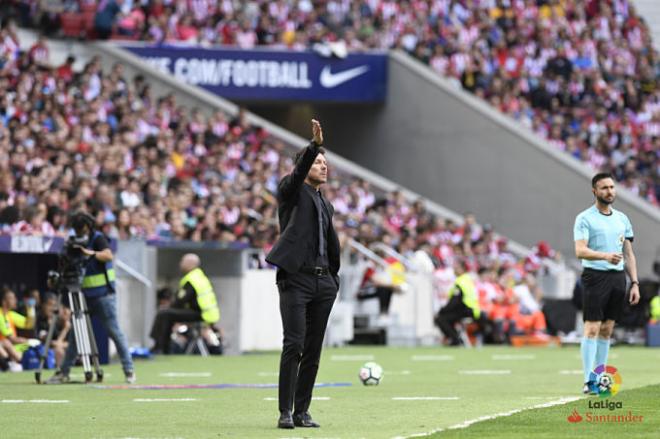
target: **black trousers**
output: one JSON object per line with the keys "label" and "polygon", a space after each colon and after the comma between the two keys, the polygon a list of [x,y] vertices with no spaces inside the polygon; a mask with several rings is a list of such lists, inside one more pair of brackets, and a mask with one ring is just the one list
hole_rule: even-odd
{"label": "black trousers", "polygon": [[389,287],[374,287],[373,290],[358,292],[358,300],[365,300],[371,298],[377,297],[379,301],[379,310],[380,314],[388,314],[392,296],[394,289]]}
{"label": "black trousers", "polygon": [[461,294],[455,294],[443,308],[438,313],[435,319],[435,323],[438,325],[444,336],[450,339],[452,345],[460,345],[460,340],[454,325],[465,317],[473,317],[473,311],[463,303]]}
{"label": "black trousers", "polygon": [[203,320],[200,312],[189,309],[183,309],[169,308],[158,311],[151,329],[150,337],[155,341],[155,349],[162,351],[163,354],[170,354],[170,343],[172,328],[175,323],[180,322],[194,322]]}
{"label": "black trousers", "polygon": [[295,401],[295,413],[303,413],[308,410],[318,369],[323,340],[329,316],[336,297],[338,286],[331,275],[318,276],[313,274],[297,273],[289,273],[279,270],[277,283],[280,296],[280,310],[283,326],[283,348],[280,361],[279,382],[279,411],[292,410]]}

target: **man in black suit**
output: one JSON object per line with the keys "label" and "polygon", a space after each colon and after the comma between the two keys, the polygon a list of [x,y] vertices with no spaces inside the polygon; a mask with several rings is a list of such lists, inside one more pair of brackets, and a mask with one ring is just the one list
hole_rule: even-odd
{"label": "man in black suit", "polygon": [[[294,171],[280,181],[278,188],[278,213],[281,235],[267,257],[268,262],[278,267],[277,279],[284,336],[279,375],[279,428],[310,427],[320,427],[312,419],[308,411],[318,367],[326,325],[339,287],[339,241],[332,224],[333,206],[324,199],[319,189],[321,185],[327,182],[327,163],[324,150],[322,129],[318,121],[312,120],[313,139],[310,144],[296,155]],[[295,412],[291,413],[295,400]]]}

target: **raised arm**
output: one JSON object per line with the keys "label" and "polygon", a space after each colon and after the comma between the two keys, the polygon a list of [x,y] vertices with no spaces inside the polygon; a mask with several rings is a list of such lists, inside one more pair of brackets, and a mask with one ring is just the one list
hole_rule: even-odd
{"label": "raised arm", "polygon": [[287,198],[294,194],[299,190],[308,174],[318,154],[323,143],[323,135],[320,123],[316,120],[312,118],[312,125],[313,137],[311,142],[305,149],[302,155],[295,165],[293,172],[282,179],[279,185],[279,193],[282,198]]}

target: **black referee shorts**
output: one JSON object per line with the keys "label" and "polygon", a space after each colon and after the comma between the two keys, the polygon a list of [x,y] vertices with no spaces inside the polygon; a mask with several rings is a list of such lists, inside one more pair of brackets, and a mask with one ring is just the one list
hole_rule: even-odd
{"label": "black referee shorts", "polygon": [[581,276],[583,288],[583,321],[592,321],[619,320],[624,306],[626,291],[626,279],[624,271],[603,271],[585,268]]}

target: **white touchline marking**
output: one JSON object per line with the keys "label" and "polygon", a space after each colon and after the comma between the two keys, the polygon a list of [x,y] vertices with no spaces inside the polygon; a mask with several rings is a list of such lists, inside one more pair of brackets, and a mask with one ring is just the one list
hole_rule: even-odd
{"label": "white touchline marking", "polygon": [[35,403],[40,404],[38,403],[53,404],[59,404],[68,403],[71,401],[67,400],[52,400],[38,399],[35,399],[31,400],[1,400],[0,402],[5,403],[15,404],[30,403]]}
{"label": "white touchline marking", "polygon": [[213,374],[210,372],[166,372],[168,373],[163,373],[159,374],[159,376],[164,377],[209,377]]}
{"label": "white touchline marking", "polygon": [[390,370],[386,371],[387,375],[409,375],[413,373],[409,370],[395,371],[388,371]]}
{"label": "white touchline marking", "polygon": [[578,375],[583,374],[583,371],[581,370],[561,370],[560,369],[559,374],[566,375]]}
{"label": "white touchline marking", "polygon": [[374,360],[374,355],[332,355],[331,358],[332,361],[367,361]]}
{"label": "white touchline marking", "polygon": [[525,397],[525,399],[534,400],[540,400],[557,398],[564,399],[568,398],[572,398],[572,396],[528,396],[530,397]]}
{"label": "white touchline marking", "polygon": [[411,358],[412,361],[449,361],[454,360],[454,356],[448,355],[413,355]]}
{"label": "white touchline marking", "polygon": [[459,400],[459,397],[440,397],[429,396],[425,397],[392,397],[392,400],[403,401],[425,400]]}
{"label": "white touchline marking", "polygon": [[189,402],[196,401],[199,399],[193,398],[137,398],[132,400],[134,401],[132,402]]}
{"label": "white touchline marking", "polygon": [[459,374],[470,375],[504,375],[511,374],[511,370],[461,370],[460,369]]}
{"label": "white touchline marking", "polygon": [[[312,400],[319,401],[326,401],[332,399],[329,397],[318,397],[314,396],[313,395]],[[278,401],[278,398],[274,397],[264,397],[263,400],[266,401]]]}
{"label": "white touchline marking", "polygon": [[532,360],[536,358],[536,356],[532,354],[494,354],[496,355],[492,355],[492,359],[495,360]]}
{"label": "white touchline marking", "polygon": [[514,409],[509,411],[497,413],[492,415],[487,415],[483,416],[444,428],[438,428],[428,432],[418,433],[405,436],[397,436],[392,439],[405,439],[429,436],[433,434],[447,430],[460,429],[466,428],[476,423],[488,420],[491,420],[502,417],[507,417],[527,410],[550,407],[558,405],[563,405],[581,399],[581,397],[569,397],[567,398],[561,398],[557,400],[547,402],[520,409]]}

